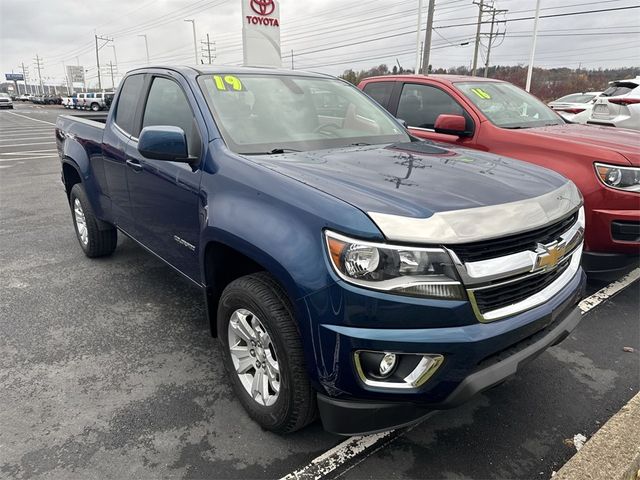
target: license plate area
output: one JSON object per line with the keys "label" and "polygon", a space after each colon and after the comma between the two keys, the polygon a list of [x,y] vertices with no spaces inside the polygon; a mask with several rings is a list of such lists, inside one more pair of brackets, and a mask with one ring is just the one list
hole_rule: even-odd
{"label": "license plate area", "polygon": [[596,104],[594,110],[595,113],[602,114],[608,114],[608,106],[605,104]]}

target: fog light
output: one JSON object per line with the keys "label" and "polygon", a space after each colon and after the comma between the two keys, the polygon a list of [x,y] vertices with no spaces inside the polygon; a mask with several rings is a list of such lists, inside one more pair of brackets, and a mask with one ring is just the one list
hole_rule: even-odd
{"label": "fog light", "polygon": [[397,356],[393,353],[385,353],[381,361],[380,360],[379,371],[381,376],[386,377],[391,374],[396,364]]}

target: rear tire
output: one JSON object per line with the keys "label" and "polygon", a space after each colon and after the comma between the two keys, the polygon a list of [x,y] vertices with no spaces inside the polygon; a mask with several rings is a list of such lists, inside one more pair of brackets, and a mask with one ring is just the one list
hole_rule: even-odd
{"label": "rear tire", "polygon": [[79,183],[73,186],[70,193],[70,202],[74,227],[79,242],[82,249],[87,257],[92,258],[111,255],[115,249],[117,244],[117,231],[115,227],[109,225],[105,228],[105,222],[100,222],[104,227],[99,229],[99,222],[92,209],[82,185]]}
{"label": "rear tire", "polygon": [[[264,428],[277,433],[289,433],[300,429],[312,422],[316,416],[317,408],[315,395],[308,378],[301,341],[293,315],[292,308],[284,290],[270,274],[263,272],[242,277],[230,283],[225,289],[220,299],[217,315],[218,336],[223,346],[224,363],[236,394],[251,418]],[[260,393],[252,386],[262,384],[266,395]],[[262,359],[262,368],[255,368],[255,362]],[[238,328],[240,318],[245,326]],[[231,340],[234,352],[232,356],[230,345]],[[271,382],[275,376],[278,382]],[[257,343],[254,347],[253,340]]]}

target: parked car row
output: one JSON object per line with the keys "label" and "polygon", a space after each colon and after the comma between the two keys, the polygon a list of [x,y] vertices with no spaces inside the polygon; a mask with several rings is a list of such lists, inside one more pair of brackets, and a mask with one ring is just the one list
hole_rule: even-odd
{"label": "parked car row", "polygon": [[35,104],[52,105],[59,105],[62,101],[62,97],[58,95],[37,95],[31,97],[31,102]]}
{"label": "parked car row", "polygon": [[91,92],[87,93],[78,93],[73,96],[63,98],[62,103],[63,107],[68,109],[85,110],[98,111],[108,109],[114,96],[114,92]]}
{"label": "parked car row", "polygon": [[557,111],[563,118],[572,123],[589,124],[640,130],[640,76],[632,79],[610,82],[608,88],[603,92],[591,92],[571,94],[547,104],[553,109]]}

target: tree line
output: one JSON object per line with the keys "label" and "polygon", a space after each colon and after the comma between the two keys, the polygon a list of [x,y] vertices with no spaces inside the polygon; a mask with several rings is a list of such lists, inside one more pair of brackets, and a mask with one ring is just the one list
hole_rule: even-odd
{"label": "tree line", "polygon": [[[550,69],[540,68],[534,68],[531,93],[546,102],[559,98],[565,95],[578,92],[597,91],[604,91],[610,81],[634,78],[640,75],[640,67],[613,68],[607,69],[572,69],[563,67]],[[340,77],[356,85],[363,79],[372,76],[381,76],[393,74],[414,74],[413,69],[404,69],[395,65],[390,70],[385,63],[370,69],[357,71],[350,69],[346,70]],[[488,77],[510,82],[522,88],[526,85],[527,67],[522,65],[512,66],[498,66],[489,67]],[[443,68],[432,69],[430,65],[430,73],[437,74],[470,75],[470,68],[462,66],[447,69]]]}

